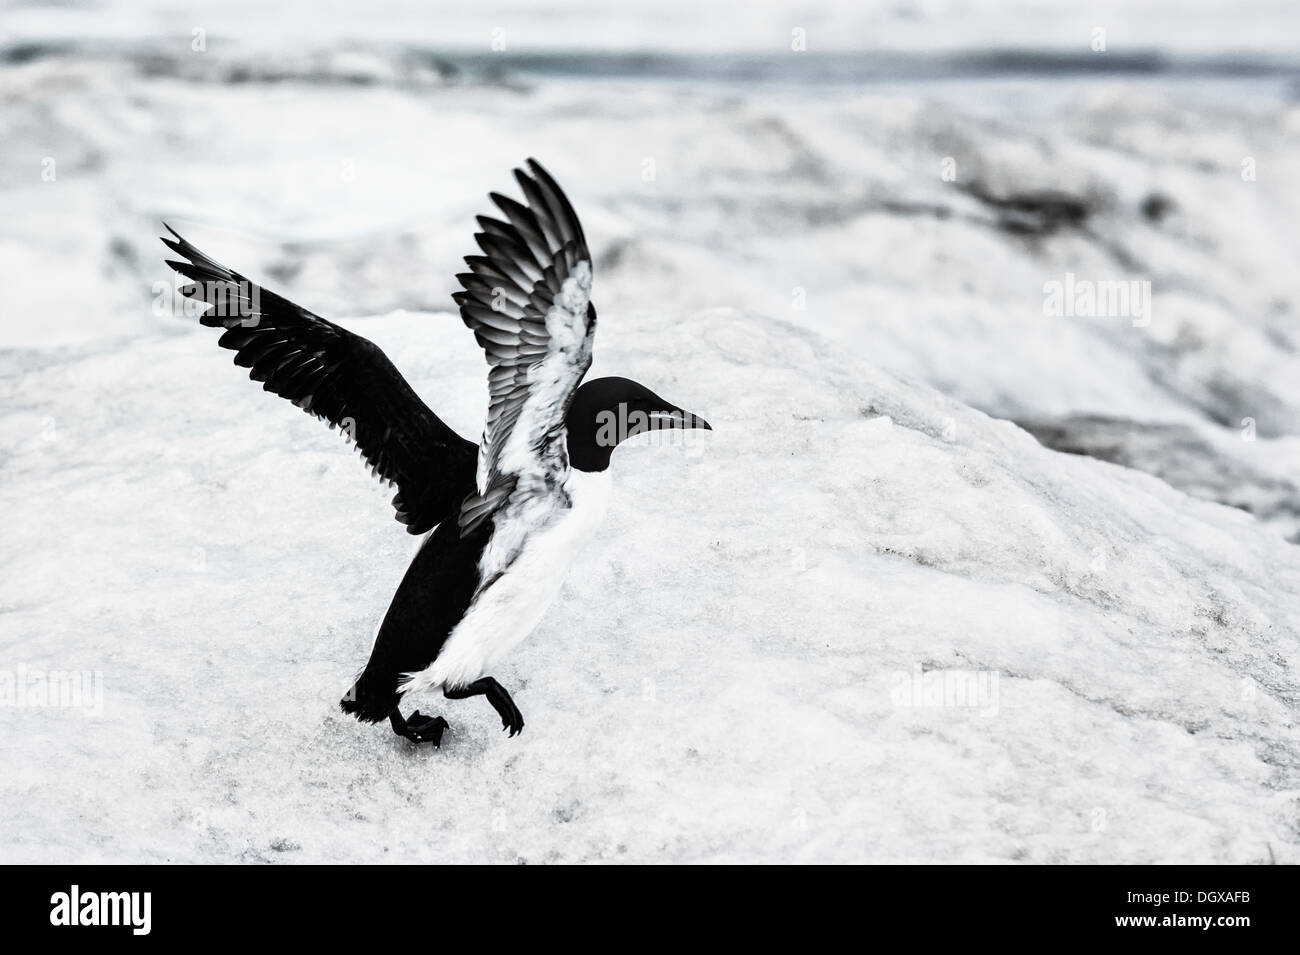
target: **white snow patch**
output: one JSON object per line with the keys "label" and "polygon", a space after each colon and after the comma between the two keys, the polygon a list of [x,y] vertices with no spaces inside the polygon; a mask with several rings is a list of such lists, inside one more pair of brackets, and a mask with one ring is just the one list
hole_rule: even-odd
{"label": "white snow patch", "polygon": [[[528,720],[523,736],[508,741],[484,701],[413,700],[452,722],[441,752],[422,748],[341,715],[335,701],[365,659],[370,631],[406,567],[410,547],[381,489],[321,424],[248,383],[203,328],[158,341],[0,354],[0,502],[6,517],[0,592],[0,666],[103,672],[103,715],[64,709],[0,706],[7,770],[0,778],[0,856],[10,861],[754,861],[1299,862],[1300,735],[1296,728],[1300,572],[1293,547],[1240,511],[1193,499],[1142,473],[1044,449],[1020,429],[853,359],[811,332],[735,310],[636,316],[605,309],[596,374],[624,373],[709,419],[716,431],[678,449],[633,442],[614,453],[611,511],[535,634],[496,671]],[[349,323],[381,344],[432,406],[472,435],[483,382],[475,348],[455,346],[453,315],[411,313]]]}

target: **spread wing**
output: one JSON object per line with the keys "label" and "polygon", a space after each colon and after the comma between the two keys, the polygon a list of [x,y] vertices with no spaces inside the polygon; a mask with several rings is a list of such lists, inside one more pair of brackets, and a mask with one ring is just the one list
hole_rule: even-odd
{"label": "spread wing", "polygon": [[453,431],[424,404],[384,354],[374,343],[302,308],[212,260],[168,227],[174,238],[161,241],[187,261],[168,260],[168,265],[195,283],[181,288],[181,294],[210,306],[200,317],[202,325],[227,329],[217,343],[236,352],[234,363],[250,369],[250,379],[351,436],[374,474],[399,488],[393,502],[397,518],[415,535],[433,528],[471,487],[476,447]]}
{"label": "spread wing", "polygon": [[568,465],[564,422],[573,394],[591,363],[591,347],[596,321],[590,302],[592,263],[579,220],[559,186],[535,160],[528,160],[528,173],[518,169],[514,172],[528,205],[495,193],[490,196],[506,218],[478,217],[482,230],[475,237],[484,254],[465,257],[471,271],[457,276],[465,290],[454,294],[465,324],[473,330],[489,364],[489,409],[478,460],[477,492],[464,500],[460,515],[461,532],[467,534],[517,493],[542,493],[567,479]]}

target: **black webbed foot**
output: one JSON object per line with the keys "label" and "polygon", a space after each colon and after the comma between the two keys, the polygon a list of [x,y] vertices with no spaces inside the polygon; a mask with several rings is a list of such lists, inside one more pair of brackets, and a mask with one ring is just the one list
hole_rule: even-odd
{"label": "black webbed foot", "polygon": [[418,710],[413,711],[409,719],[404,719],[396,708],[390,715],[390,722],[395,733],[417,744],[431,742],[435,748],[440,748],[441,740],[449,725],[444,717],[422,717]]}
{"label": "black webbed foot", "polygon": [[524,726],[524,719],[507,691],[492,677],[485,677],[476,681],[457,688],[444,688],[444,696],[450,699],[463,699],[474,696],[485,695],[502,720],[504,729],[512,737],[521,732]]}

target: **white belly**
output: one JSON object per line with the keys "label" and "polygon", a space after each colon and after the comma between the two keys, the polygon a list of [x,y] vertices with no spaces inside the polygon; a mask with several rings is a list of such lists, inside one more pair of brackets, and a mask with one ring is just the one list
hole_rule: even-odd
{"label": "white belly", "polygon": [[[503,515],[479,563],[484,580],[494,576],[504,549],[510,547],[523,527],[531,528],[523,548],[509,567],[475,599],[466,615],[453,630],[435,661],[426,670],[410,675],[398,687],[403,692],[463,685],[489,673],[490,669],[532,632],[556,597],[573,558],[591,536],[603,517],[610,489],[609,472],[571,472],[565,486],[573,507],[548,513],[553,504],[537,502],[547,510],[539,514],[536,508]],[[538,517],[546,522],[539,529]]]}

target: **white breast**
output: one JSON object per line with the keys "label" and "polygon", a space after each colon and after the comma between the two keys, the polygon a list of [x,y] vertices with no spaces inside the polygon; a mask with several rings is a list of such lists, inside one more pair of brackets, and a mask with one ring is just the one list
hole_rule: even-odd
{"label": "white breast", "polygon": [[[425,670],[408,676],[399,687],[402,692],[461,685],[490,674],[490,668],[531,633],[555,599],[572,560],[598,526],[604,514],[610,490],[609,472],[584,472],[572,471],[564,487],[573,506],[561,508],[553,498],[544,498],[501,514],[492,538],[479,561],[483,580],[499,575],[475,600],[466,615],[451,633],[436,660]],[[524,543],[515,560],[502,570],[503,555],[514,552],[522,537]]]}

